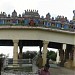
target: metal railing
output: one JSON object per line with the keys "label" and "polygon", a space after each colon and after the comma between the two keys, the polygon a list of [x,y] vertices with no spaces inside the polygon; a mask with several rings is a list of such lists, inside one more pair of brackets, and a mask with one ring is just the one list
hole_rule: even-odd
{"label": "metal railing", "polygon": [[17,59],[19,60],[8,59],[8,64],[13,64],[13,61],[17,62],[19,64],[32,64],[32,59]]}
{"label": "metal railing", "polygon": [[[15,63],[13,64],[12,60],[10,63],[8,60],[8,68],[7,69],[2,71],[1,75],[38,75],[38,74],[33,72],[32,67],[33,67],[32,63],[33,63],[32,59],[22,59],[18,60],[19,61],[15,60],[16,61],[19,63]],[[31,65],[30,66],[30,64],[31,64]],[[13,67],[10,67],[11,66]],[[28,70],[27,71],[27,69],[28,69]]]}
{"label": "metal railing", "polygon": [[37,59],[39,57],[39,53],[37,53],[37,55],[32,59],[32,63],[36,65]]}
{"label": "metal railing", "polygon": [[[8,70],[8,68],[11,69],[14,67],[19,68],[26,67],[27,66],[31,67],[32,65],[32,59],[19,59],[17,60],[9,59],[5,61],[4,61],[3,65],[3,69],[7,68]],[[5,63],[6,62],[8,63]]]}

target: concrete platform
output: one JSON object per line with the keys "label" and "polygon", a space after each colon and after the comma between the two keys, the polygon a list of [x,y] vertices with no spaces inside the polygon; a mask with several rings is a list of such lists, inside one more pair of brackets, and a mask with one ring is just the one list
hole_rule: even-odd
{"label": "concrete platform", "polygon": [[[51,66],[49,70],[51,74],[52,75],[75,75],[75,69],[69,69],[62,67],[60,67],[54,64],[55,65],[51,64],[50,63]],[[11,72],[12,73],[6,72],[2,72],[2,74],[0,75],[39,75],[37,73],[38,69],[36,65],[33,65],[33,72],[29,73],[25,72],[19,72],[15,73]]]}

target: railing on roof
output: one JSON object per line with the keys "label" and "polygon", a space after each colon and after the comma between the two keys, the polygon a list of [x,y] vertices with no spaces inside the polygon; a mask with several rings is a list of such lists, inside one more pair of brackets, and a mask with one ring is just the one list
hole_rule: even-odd
{"label": "railing on roof", "polygon": [[[63,23],[56,21],[41,21],[38,23],[33,23],[35,22],[24,24],[26,23],[10,23],[0,24],[0,26],[27,26],[40,27],[50,28],[55,29],[64,30],[69,31],[73,31],[73,33],[75,29],[75,25],[67,23]],[[42,22],[42,23],[41,24],[41,22]]]}

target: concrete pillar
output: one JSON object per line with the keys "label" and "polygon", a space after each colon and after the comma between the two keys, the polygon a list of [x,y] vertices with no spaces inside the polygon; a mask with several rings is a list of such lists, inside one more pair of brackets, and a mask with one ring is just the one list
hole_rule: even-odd
{"label": "concrete pillar", "polygon": [[20,51],[19,49],[19,59],[22,59],[23,58],[22,51],[22,47],[19,47]]}
{"label": "concrete pillar", "polygon": [[74,45],[73,50],[74,50],[73,55],[73,67],[75,67],[75,47]]}
{"label": "concrete pillar", "polygon": [[[68,56],[68,58],[64,64],[64,67],[69,68],[73,67],[72,66],[71,54],[71,52],[69,52],[65,54],[69,55]],[[69,47],[69,46],[68,45],[68,47]]]}
{"label": "concrete pillar", "polygon": [[66,44],[63,44],[62,50],[63,48],[64,52],[64,59],[65,61],[65,56]]}
{"label": "concrete pillar", "polygon": [[57,50],[57,55],[56,59],[57,65],[60,61],[59,50]]}
{"label": "concrete pillar", "polygon": [[47,54],[47,47],[49,42],[47,41],[43,41],[43,49],[42,53],[43,63],[43,67],[46,63],[46,62],[47,58],[46,60]]}
{"label": "concrete pillar", "polygon": [[40,50],[39,52],[41,56],[42,53],[41,48],[43,47],[39,46]]}
{"label": "concrete pillar", "polygon": [[19,66],[22,67],[22,61],[23,63],[22,58],[23,60],[22,48],[24,47],[20,47],[19,45],[19,50],[20,48],[19,53],[19,61],[18,59],[19,63]]}
{"label": "concrete pillar", "polygon": [[66,44],[64,44],[63,43],[62,48],[60,51],[60,61],[61,59],[60,65],[63,66],[64,66],[65,56]]}
{"label": "concrete pillar", "polygon": [[19,40],[19,59],[22,59],[23,57],[22,51],[23,47],[23,43],[22,40]]}
{"label": "concrete pillar", "polygon": [[23,58],[22,54],[22,50],[20,50],[19,55],[19,59],[22,59]]}
{"label": "concrete pillar", "polygon": [[18,42],[20,41],[16,40],[13,40],[14,47],[13,50],[13,65],[15,65],[15,66],[19,64],[17,64],[18,62]]}

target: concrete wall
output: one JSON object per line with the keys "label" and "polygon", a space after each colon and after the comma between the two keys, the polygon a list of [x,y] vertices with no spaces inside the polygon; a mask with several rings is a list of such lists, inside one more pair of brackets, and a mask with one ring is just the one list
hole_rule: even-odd
{"label": "concrete wall", "polygon": [[0,39],[4,39],[9,40],[7,39],[12,40],[44,40],[53,42],[57,42],[62,43],[71,44],[75,45],[75,32],[66,31],[54,29],[47,28],[37,27],[32,27],[18,26],[1,26],[0,29]]}

